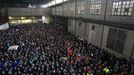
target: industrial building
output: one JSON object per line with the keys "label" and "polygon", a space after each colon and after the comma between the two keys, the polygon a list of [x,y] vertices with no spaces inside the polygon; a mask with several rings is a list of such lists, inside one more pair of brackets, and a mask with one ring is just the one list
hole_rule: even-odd
{"label": "industrial building", "polygon": [[[88,64],[92,70],[89,74],[88,72],[82,73],[78,73],[77,69],[76,72],[71,72],[66,69],[67,66],[63,68],[64,73],[54,73],[54,75],[106,75],[133,75],[134,73],[134,67],[133,69],[134,63],[134,0],[0,0],[0,47],[2,44],[2,39],[1,35],[4,36],[5,35],[4,31],[6,32],[11,29],[15,27],[19,29],[22,25],[22,28],[27,31],[27,29],[25,29],[25,26],[32,27],[28,25],[33,25],[33,30],[34,29],[36,30],[36,26],[37,28],[37,33],[39,28],[39,31],[42,24],[46,27],[44,29],[48,30],[48,32],[46,31],[43,32],[49,35],[48,33],[55,32],[55,34],[51,33],[54,35],[56,34],[56,30],[52,31],[51,31],[51,24],[52,26],[52,30],[55,28],[60,27],[64,30],[63,31],[70,35],[72,35],[78,39],[82,41],[84,41],[88,42],[86,43],[91,45],[91,44],[99,49],[103,50],[118,58],[123,58],[128,64],[129,62],[129,68],[128,74],[123,73],[121,74],[121,71],[116,73],[111,69],[109,73],[106,74],[101,72],[102,73],[97,73],[97,71],[94,71],[92,67],[96,67],[91,65],[91,63],[88,63]],[[64,50],[67,50],[74,49],[74,45],[68,46],[67,44],[68,47]],[[92,58],[92,49],[89,53],[89,58],[90,56],[90,52]],[[45,75],[52,75],[49,73],[45,73]],[[112,67],[112,64],[111,67],[108,67],[109,70]],[[51,36],[51,38],[55,37],[57,36]],[[83,48],[78,48],[78,50],[80,50]],[[91,50],[90,49],[85,51],[87,51],[87,52]],[[59,31],[61,30],[59,29],[55,29]],[[80,53],[81,57],[83,53]],[[2,62],[2,59],[0,59],[0,62]],[[58,71],[62,71],[60,68]],[[84,70],[80,69],[80,72]],[[69,56],[67,59],[71,58]],[[103,56],[102,56],[104,58],[108,58]],[[103,61],[105,65],[105,61],[101,60]],[[110,59],[110,55],[108,59]],[[50,44],[49,42],[46,43]],[[72,43],[71,41],[69,44]],[[43,74],[40,75],[44,75],[44,72]],[[26,32],[27,33],[30,31]],[[36,36],[39,37],[41,36]],[[68,38],[67,36],[66,39]],[[66,49],[69,48],[71,49]],[[35,32],[36,35],[36,31]],[[78,52],[79,55],[79,51]]]}

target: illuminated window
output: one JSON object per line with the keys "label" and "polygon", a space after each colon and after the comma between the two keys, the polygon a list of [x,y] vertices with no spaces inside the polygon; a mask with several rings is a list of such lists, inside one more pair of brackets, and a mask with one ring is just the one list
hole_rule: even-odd
{"label": "illuminated window", "polygon": [[112,28],[110,28],[109,31],[107,41],[107,47],[117,52],[122,53],[124,48],[125,41],[127,34],[127,32],[123,30],[116,29]]}
{"label": "illuminated window", "polygon": [[96,15],[97,14],[101,14],[101,0],[91,0],[90,5],[90,14]]}
{"label": "illuminated window", "polygon": [[79,2],[78,7],[78,14],[84,14],[84,6],[85,2],[84,1],[80,1],[82,2]]}
{"label": "illuminated window", "polygon": [[133,6],[134,4],[134,0],[114,0],[113,3],[112,11],[112,15],[119,15],[128,16],[132,15]]}

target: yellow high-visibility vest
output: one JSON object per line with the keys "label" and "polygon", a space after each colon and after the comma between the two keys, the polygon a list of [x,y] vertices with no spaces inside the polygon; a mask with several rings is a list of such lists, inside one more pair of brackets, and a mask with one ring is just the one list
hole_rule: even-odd
{"label": "yellow high-visibility vest", "polygon": [[93,75],[93,73],[87,73],[87,75]]}
{"label": "yellow high-visibility vest", "polygon": [[103,70],[106,72],[104,73],[109,73],[111,71],[107,68],[109,67],[105,67]]}

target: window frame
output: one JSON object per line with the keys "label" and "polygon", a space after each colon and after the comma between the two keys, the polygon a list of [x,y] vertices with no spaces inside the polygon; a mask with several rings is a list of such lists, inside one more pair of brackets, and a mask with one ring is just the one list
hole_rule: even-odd
{"label": "window frame", "polygon": [[[125,43],[126,42],[127,32],[126,30],[122,30],[122,29],[109,28],[108,37],[107,37],[107,43],[106,46],[108,49],[110,49],[116,52],[118,52],[118,53],[122,54],[124,49]],[[119,33],[122,32],[125,38],[123,39],[119,37],[119,35],[118,35]],[[112,29],[115,30],[115,33],[112,32],[112,34],[115,34],[114,36],[110,35],[111,33],[110,30],[112,30]],[[113,42],[112,44],[111,42]],[[118,46],[117,46],[118,43]],[[119,43],[121,43],[119,44]],[[110,47],[110,46],[112,46]],[[118,48],[120,48],[118,49]],[[111,40],[112,40],[112,41]],[[123,44],[122,44],[123,43]],[[111,44],[111,45],[110,44]],[[119,50],[120,49],[120,50]]]}
{"label": "window frame", "polygon": [[85,13],[85,1],[79,1],[77,5],[78,5],[77,9],[77,13],[81,15],[84,15]]}
{"label": "window frame", "polygon": [[[125,16],[129,16],[129,17],[133,15],[134,5],[134,0],[113,0],[112,4],[111,15],[112,16]],[[126,15],[125,14],[125,9],[127,9],[128,7],[128,13],[127,11]],[[114,12],[114,9],[118,8],[116,9],[118,9],[117,12]],[[123,3],[126,2],[125,4]],[[127,3],[128,1],[128,5]],[[118,7],[120,6],[120,8]],[[120,9],[120,11],[118,10]],[[131,8],[131,12],[130,10]],[[116,4],[117,4],[117,5],[116,6]],[[132,5],[131,6],[131,4],[132,4]],[[115,5],[115,6],[114,7],[114,5]],[[131,13],[131,14],[130,15],[130,13]],[[119,4],[120,4],[120,5],[119,5]]]}
{"label": "window frame", "polygon": [[[90,1],[89,5],[90,3],[89,14],[92,15],[101,15],[102,13],[102,0],[90,0]],[[99,12],[96,11],[99,10]],[[92,3],[92,1],[93,1],[93,2]],[[97,7],[97,8],[96,9],[96,7]]]}
{"label": "window frame", "polygon": [[71,14],[74,14],[75,12],[75,4],[73,3],[69,3],[70,9],[69,7],[69,12],[67,13]]}

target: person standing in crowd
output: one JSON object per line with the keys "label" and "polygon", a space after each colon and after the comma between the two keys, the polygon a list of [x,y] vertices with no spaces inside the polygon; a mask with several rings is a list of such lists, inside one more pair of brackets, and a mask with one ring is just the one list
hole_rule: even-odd
{"label": "person standing in crowd", "polygon": [[[65,32],[63,28],[59,26],[49,25],[23,25],[19,26],[14,26],[12,27],[8,30],[0,31],[0,75],[129,75],[130,69],[129,71],[128,61],[118,58],[112,54],[98,47],[91,44],[92,43],[88,44],[85,40],[81,40],[76,37],[73,35],[67,32]],[[9,50],[8,52],[7,48],[14,45],[19,45],[19,49],[17,50]]]}

